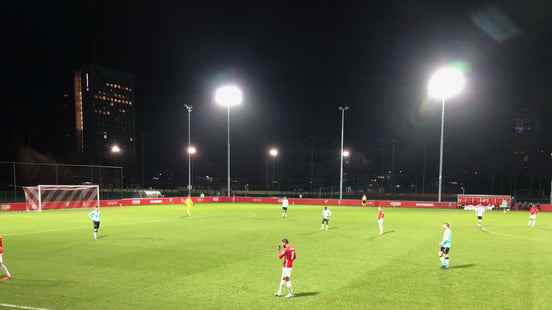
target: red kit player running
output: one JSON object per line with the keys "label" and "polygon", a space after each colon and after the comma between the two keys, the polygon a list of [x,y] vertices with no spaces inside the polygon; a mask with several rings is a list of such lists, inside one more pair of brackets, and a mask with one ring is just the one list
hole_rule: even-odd
{"label": "red kit player running", "polygon": [[4,237],[0,236],[0,270],[4,270],[3,271],[5,275],[2,279],[5,280],[9,280],[11,279],[11,275],[3,261],[4,248],[3,245],[3,238]]}
{"label": "red kit player running", "polygon": [[378,207],[378,212],[377,219],[379,230],[379,234],[382,235],[383,235],[384,231],[384,217],[385,217],[383,209],[380,207]]}
{"label": "red kit player running", "polygon": [[531,205],[530,209],[529,210],[529,221],[528,225],[530,228],[535,227],[536,223],[536,220],[538,212],[539,212],[538,207],[537,205]]}
{"label": "red kit player running", "polygon": [[274,295],[278,297],[282,296],[282,291],[285,285],[287,286],[288,292],[286,298],[294,297],[294,293],[291,280],[291,275],[294,261],[296,258],[296,252],[294,247],[290,245],[287,239],[281,239],[281,245],[278,246],[278,253],[277,257],[282,260],[283,264],[282,273],[280,284],[278,290]]}

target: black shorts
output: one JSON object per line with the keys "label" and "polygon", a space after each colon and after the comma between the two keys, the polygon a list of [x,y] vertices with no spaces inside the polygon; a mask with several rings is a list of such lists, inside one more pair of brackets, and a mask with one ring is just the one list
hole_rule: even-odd
{"label": "black shorts", "polygon": [[367,204],[367,200],[362,200],[362,205],[366,205]]}
{"label": "black shorts", "polygon": [[322,219],[322,224],[329,224],[329,219]]}
{"label": "black shorts", "polygon": [[288,208],[282,208],[283,213],[284,212],[287,212]]}
{"label": "black shorts", "polygon": [[449,254],[450,250],[450,248],[446,247],[442,247],[440,248],[440,252],[441,252],[445,254]]}
{"label": "black shorts", "polygon": [[100,225],[100,222],[98,221],[93,221],[93,227],[95,230],[99,229]]}
{"label": "black shorts", "polygon": [[479,220],[482,220],[484,218],[481,216],[477,216],[478,221]]}

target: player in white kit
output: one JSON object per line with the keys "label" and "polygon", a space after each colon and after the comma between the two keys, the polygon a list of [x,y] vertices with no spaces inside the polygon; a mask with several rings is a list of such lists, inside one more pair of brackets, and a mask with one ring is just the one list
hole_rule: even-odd
{"label": "player in white kit", "polygon": [[477,226],[481,228],[482,226],[483,218],[485,211],[486,207],[484,205],[480,204],[479,203],[475,209],[475,210],[477,217]]}
{"label": "player in white kit", "polygon": [[326,232],[329,228],[329,220],[331,216],[332,213],[331,212],[328,208],[329,207],[324,207],[322,213],[322,224],[320,230],[325,230]]}
{"label": "player in white kit", "polygon": [[283,197],[282,201],[281,210],[282,208],[281,214],[282,218],[287,218],[288,216],[289,201],[288,201],[287,197]]}

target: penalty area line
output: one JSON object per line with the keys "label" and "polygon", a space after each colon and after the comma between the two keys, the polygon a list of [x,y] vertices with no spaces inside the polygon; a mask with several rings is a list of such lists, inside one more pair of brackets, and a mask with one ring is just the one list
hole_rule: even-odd
{"label": "penalty area line", "polygon": [[0,303],[0,307],[11,308],[18,309],[35,310],[51,310],[51,309],[36,307],[26,306],[10,304]]}

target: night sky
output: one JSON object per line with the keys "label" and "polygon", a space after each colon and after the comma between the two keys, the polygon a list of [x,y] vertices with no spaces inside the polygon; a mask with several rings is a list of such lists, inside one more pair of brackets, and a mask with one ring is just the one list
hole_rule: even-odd
{"label": "night sky", "polygon": [[[446,170],[451,176],[478,170],[491,174],[513,169],[503,154],[510,154],[512,145],[512,119],[520,108],[528,108],[537,122],[538,147],[552,151],[547,137],[550,127],[544,116],[550,115],[552,90],[550,83],[552,44],[552,5],[545,1],[504,1],[499,9],[512,19],[521,33],[500,43],[474,24],[470,16],[490,4],[485,1],[396,1],[365,2],[320,1],[311,3],[281,2],[270,7],[254,2],[208,2],[192,5],[185,1],[72,1],[3,4],[3,89],[2,134],[7,146],[0,159],[9,160],[26,158],[30,149],[39,157],[54,161],[72,160],[65,149],[54,142],[54,124],[61,118],[58,105],[63,103],[63,94],[72,94],[72,72],[84,64],[93,63],[136,75],[138,109],[137,132],[144,135],[145,163],[148,174],[166,168],[181,176],[185,174],[186,113],[183,104],[193,104],[192,139],[199,149],[196,171],[201,174],[225,177],[226,112],[212,102],[213,90],[222,83],[232,81],[243,87],[245,101],[232,111],[232,140],[234,175],[246,177],[263,174],[268,145],[278,145],[288,171],[309,165],[296,151],[315,140],[321,151],[338,152],[340,123],[338,105],[348,105],[353,109],[346,114],[345,144],[376,173],[389,167],[379,162],[379,151],[393,141],[397,141],[396,168],[418,173],[426,148],[428,159],[428,174],[436,176],[439,141],[440,105],[426,98],[426,82],[436,66],[453,61],[467,63],[468,86],[464,93],[448,102],[446,118]],[[61,143],[68,149],[71,141]]]}

